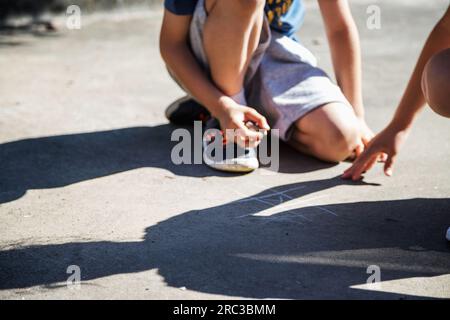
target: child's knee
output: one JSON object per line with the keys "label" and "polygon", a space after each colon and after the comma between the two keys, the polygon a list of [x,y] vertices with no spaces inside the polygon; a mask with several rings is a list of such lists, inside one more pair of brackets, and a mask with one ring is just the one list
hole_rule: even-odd
{"label": "child's knee", "polygon": [[326,160],[333,162],[339,162],[344,160],[351,156],[354,151],[357,147],[361,140],[359,127],[356,121],[354,122],[350,122],[342,126],[334,126],[330,131],[325,144],[324,145],[324,154],[327,158]]}
{"label": "child's knee", "polygon": [[450,48],[442,51],[432,57],[425,67],[422,77],[422,89],[426,100],[430,107],[437,113],[446,117],[450,117],[450,92],[449,88],[450,78]]}
{"label": "child's knee", "polygon": [[353,111],[349,106],[337,103],[332,103],[324,106],[311,113],[306,117],[297,121],[296,126],[298,129],[299,134],[293,136],[298,142],[305,146],[313,155],[322,160],[330,162],[340,162],[350,157],[360,143],[361,139],[361,133],[359,121],[356,117]]}
{"label": "child's knee", "polygon": [[306,145],[313,155],[322,160],[335,163],[343,161],[351,156],[361,140],[359,127],[356,121],[350,121],[344,125],[340,124],[333,124],[323,128],[323,132],[320,136],[312,137],[306,141],[298,141]]}

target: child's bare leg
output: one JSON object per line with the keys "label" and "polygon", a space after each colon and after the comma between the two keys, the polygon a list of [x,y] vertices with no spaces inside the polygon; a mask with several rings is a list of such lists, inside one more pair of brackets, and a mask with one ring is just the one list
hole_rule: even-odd
{"label": "child's bare leg", "polygon": [[252,57],[259,43],[264,16],[264,10],[265,0],[206,0],[205,3],[208,14],[208,18],[204,28],[204,47],[208,60],[212,78],[217,87],[225,94],[229,96],[234,96],[242,91],[245,74]]}
{"label": "child's bare leg", "polygon": [[352,109],[348,106],[341,103],[329,103],[311,112],[296,122],[293,134],[290,143],[292,146],[301,152],[308,154],[328,162],[340,162],[350,157],[361,142],[359,123]]}
{"label": "child's bare leg", "polygon": [[442,51],[431,58],[425,67],[422,78],[422,88],[427,102],[435,112],[445,117],[450,117],[450,48]]}

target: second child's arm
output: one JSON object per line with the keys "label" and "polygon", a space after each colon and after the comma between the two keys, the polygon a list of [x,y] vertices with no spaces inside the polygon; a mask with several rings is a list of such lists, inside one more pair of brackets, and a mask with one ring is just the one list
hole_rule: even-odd
{"label": "second child's arm", "polygon": [[355,162],[351,167],[344,172],[343,178],[359,180],[364,172],[370,170],[376,161],[377,155],[384,151],[388,156],[385,165],[384,171],[387,176],[393,175],[393,166],[396,160],[397,155],[406,138],[415,119],[425,105],[426,101],[421,86],[421,80],[426,65],[433,55],[445,49],[450,47],[450,6],[443,17],[437,24],[429,36],[424,46],[407,87],[394,116],[390,124],[373,139],[368,148]]}
{"label": "second child's arm", "polygon": [[425,105],[426,101],[421,86],[421,81],[424,69],[427,63],[433,55],[444,49],[450,47],[450,6],[443,17],[435,26],[427,40],[416,65],[410,80],[392,121],[392,125],[397,127],[400,130],[408,130],[413,123],[416,117]]}

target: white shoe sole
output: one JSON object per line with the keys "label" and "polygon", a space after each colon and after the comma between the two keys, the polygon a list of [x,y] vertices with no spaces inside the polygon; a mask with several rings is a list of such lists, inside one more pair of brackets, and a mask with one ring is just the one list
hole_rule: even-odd
{"label": "white shoe sole", "polygon": [[[206,157],[205,153],[203,153],[203,159],[206,165],[216,170],[225,172],[240,173],[248,173],[253,171],[259,168],[259,160],[255,157],[238,157],[233,159],[229,159],[222,161],[212,161]],[[203,140],[203,150],[205,150],[207,145],[207,141]],[[256,154],[256,150],[254,153]]]}
{"label": "white shoe sole", "polygon": [[250,158],[242,159],[235,159],[223,162],[212,162],[206,159],[204,159],[206,165],[216,170],[225,172],[242,173],[248,173],[253,171],[259,168],[259,164],[258,160],[254,158]]}

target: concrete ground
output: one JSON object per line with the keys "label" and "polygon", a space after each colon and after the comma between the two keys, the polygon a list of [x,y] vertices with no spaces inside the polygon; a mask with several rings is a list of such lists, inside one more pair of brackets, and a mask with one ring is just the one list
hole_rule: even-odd
{"label": "concrete ground", "polygon": [[[18,32],[0,34],[0,299],[183,299],[258,298],[307,299],[314,298],[367,299],[450,298],[450,247],[443,236],[450,225],[450,122],[426,110],[418,121],[401,155],[393,178],[383,177],[380,166],[368,174],[362,183],[343,182],[338,177],[349,164],[328,165],[298,154],[286,147],[282,148],[280,173],[268,176],[265,169],[243,176],[221,174],[201,165],[176,166],[170,162],[170,134],[176,128],[168,124],[163,114],[165,106],[183,94],[170,79],[159,56],[157,44],[162,11],[158,9],[137,10],[84,17],[82,30],[67,31],[59,18],[60,30],[57,34]],[[444,1],[384,1],[353,1],[352,8],[361,33],[364,61],[364,89],[368,123],[378,132],[390,119],[427,35],[448,4]],[[316,2],[308,1],[305,25],[300,34],[303,43],[317,55],[321,66],[332,73],[326,40]],[[381,30],[369,30],[366,26],[367,6],[374,3],[381,8]],[[70,265],[80,266],[82,287],[66,286]],[[366,285],[369,265],[380,267],[381,283]]]}

